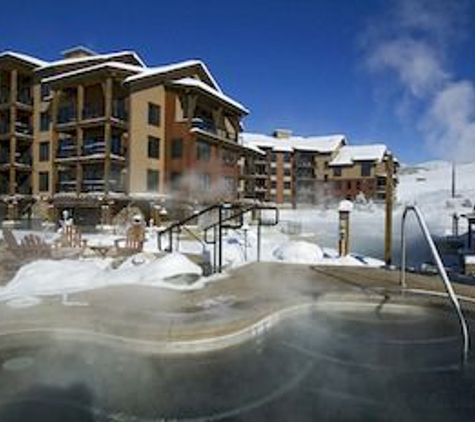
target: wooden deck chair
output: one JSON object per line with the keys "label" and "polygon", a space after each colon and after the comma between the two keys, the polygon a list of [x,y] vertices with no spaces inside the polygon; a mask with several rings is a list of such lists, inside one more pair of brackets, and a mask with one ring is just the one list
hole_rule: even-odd
{"label": "wooden deck chair", "polygon": [[119,255],[130,255],[136,253],[142,252],[145,240],[145,230],[143,226],[139,225],[134,225],[127,230],[127,234],[125,238],[115,240],[115,247]]}
{"label": "wooden deck chair", "polygon": [[7,250],[18,259],[23,260],[40,259],[51,258],[52,248],[50,244],[46,243],[43,239],[36,235],[32,234],[26,235],[19,243],[10,229],[3,229],[3,235],[7,246]]}
{"label": "wooden deck chair", "polygon": [[62,230],[60,238],[55,241],[54,246],[54,254],[56,258],[77,258],[83,253],[87,246],[87,241],[82,238],[82,234],[80,230],[77,226],[73,225],[65,225]]}

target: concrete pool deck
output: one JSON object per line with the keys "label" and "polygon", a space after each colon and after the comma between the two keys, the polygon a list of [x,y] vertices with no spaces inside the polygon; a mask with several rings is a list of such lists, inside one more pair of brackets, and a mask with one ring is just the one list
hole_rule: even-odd
{"label": "concrete pool deck", "polygon": [[[21,342],[21,333],[47,338],[57,335],[75,337],[84,332],[95,335],[105,341],[118,341],[124,344],[129,343],[135,348],[142,348],[148,352],[174,353],[212,350],[234,345],[261,333],[277,322],[279,318],[296,310],[315,305],[324,297],[343,297],[349,294],[362,294],[383,297],[381,289],[398,291],[399,272],[367,268],[318,266],[272,263],[253,263],[230,272],[228,277],[209,283],[204,289],[182,292],[138,285],[114,287],[68,295],[68,301],[82,303],[86,306],[65,306],[60,297],[43,297],[41,303],[35,306],[23,308],[12,307],[7,303],[0,303],[0,336],[6,341]],[[407,274],[409,288],[444,292],[443,284],[438,277]],[[475,287],[455,284],[456,293],[471,298],[475,298]],[[449,300],[424,296],[424,301],[450,308]],[[463,301],[462,308],[475,310],[475,304]]]}

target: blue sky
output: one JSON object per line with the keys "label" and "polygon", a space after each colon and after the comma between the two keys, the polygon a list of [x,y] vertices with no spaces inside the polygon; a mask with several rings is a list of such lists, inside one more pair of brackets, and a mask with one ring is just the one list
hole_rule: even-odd
{"label": "blue sky", "polygon": [[[58,58],[60,51],[80,43],[100,52],[134,48],[151,66],[191,58],[201,58],[207,63],[227,93],[244,103],[252,111],[245,121],[246,130],[268,133],[277,127],[289,128],[301,135],[345,133],[353,143],[382,141],[386,143],[406,162],[415,162],[442,156],[452,137],[465,138],[459,149],[474,146],[469,140],[474,133],[471,84],[475,78],[474,28],[470,20],[462,18],[475,12],[468,0],[461,10],[445,9],[447,1],[409,0],[271,1],[243,0],[239,2],[182,0],[178,2],[146,1],[77,1],[73,3],[53,1],[18,1],[2,4],[3,23],[0,27],[0,50],[12,49],[49,59]],[[414,58],[405,49],[394,48],[410,38],[415,51],[423,51],[431,85],[426,87],[413,68],[407,69],[407,62]],[[437,127],[446,110],[443,104],[464,101],[463,128],[450,122],[461,120],[459,115]],[[425,18],[412,23],[411,15]],[[453,87],[438,104],[438,97]],[[432,144],[442,146],[438,149],[427,147]],[[434,10],[434,2],[443,6]]]}

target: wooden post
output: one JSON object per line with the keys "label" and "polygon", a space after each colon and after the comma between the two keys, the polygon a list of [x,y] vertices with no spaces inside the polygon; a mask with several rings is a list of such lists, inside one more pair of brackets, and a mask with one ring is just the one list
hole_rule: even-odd
{"label": "wooden post", "polygon": [[111,125],[112,110],[113,88],[113,81],[111,77],[106,79],[105,88],[105,121],[104,134],[105,150],[104,173],[104,178],[105,184],[104,188],[107,197],[109,191],[111,163],[111,136],[112,132]]}
{"label": "wooden post", "polygon": [[393,193],[394,184],[393,180],[394,168],[394,163],[392,154],[388,154],[386,161],[386,187],[385,210],[386,214],[385,223],[385,262],[387,267],[391,266],[392,260],[392,228],[393,198],[394,200]]}
{"label": "wooden post", "polygon": [[51,106],[51,121],[50,138],[51,142],[50,149],[50,163],[51,173],[50,182],[51,184],[50,189],[50,193],[51,191],[53,196],[57,190],[57,181],[58,177],[57,172],[57,167],[55,163],[57,152],[59,135],[57,129],[58,113],[61,96],[61,91],[59,90],[57,91],[53,91],[53,96]]}
{"label": "wooden post", "polygon": [[350,251],[349,236],[350,238],[350,213],[352,209],[353,205],[350,201],[344,200],[340,202],[339,211],[339,243],[338,241],[339,256],[342,257],[348,255]]}
{"label": "wooden post", "polygon": [[14,69],[11,71],[10,86],[10,154],[10,158],[9,162],[10,166],[9,173],[9,195],[15,195],[16,191],[16,176],[15,165],[17,144],[16,135],[16,125],[17,115],[16,104],[18,96],[18,71]]}

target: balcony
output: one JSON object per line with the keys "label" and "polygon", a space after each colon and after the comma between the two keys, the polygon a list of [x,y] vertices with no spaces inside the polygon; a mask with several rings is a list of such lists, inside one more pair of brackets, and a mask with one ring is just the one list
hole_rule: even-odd
{"label": "balcony", "polygon": [[30,137],[33,136],[33,130],[30,124],[26,122],[18,121],[15,124],[15,133],[21,135]]}
{"label": "balcony", "polygon": [[72,123],[76,122],[77,118],[77,113],[75,108],[73,107],[62,107],[58,110],[57,123],[59,125]]}
{"label": "balcony", "polygon": [[[93,138],[91,139],[86,139],[84,142],[82,154],[85,156],[105,154],[106,152],[106,144],[103,138]],[[111,138],[111,154],[117,156],[123,156],[123,153],[120,140],[119,138]]]}
{"label": "balcony", "polygon": [[82,114],[82,119],[85,120],[89,120],[102,118],[105,116],[104,109],[102,106],[93,105],[89,105],[84,107]]}
{"label": "balcony", "polygon": [[18,153],[17,151],[15,160],[15,164],[21,167],[23,167],[30,168],[32,164],[32,157],[30,153],[29,152],[25,153]]}
{"label": "balcony", "polygon": [[67,140],[69,141],[64,141],[60,142],[60,143],[57,150],[56,158],[67,158],[76,157],[77,155],[77,148],[76,144],[74,140]]}
{"label": "balcony", "polygon": [[208,133],[216,137],[226,140],[233,141],[237,141],[237,135],[227,131],[227,130],[217,127],[212,121],[198,117],[192,119],[191,125],[192,129],[197,129],[204,132]]}
{"label": "balcony", "polygon": [[125,104],[123,100],[116,100],[113,102],[112,113],[112,117],[113,117],[119,120],[126,121],[128,118],[128,113],[125,107]]}
{"label": "balcony", "polygon": [[3,135],[7,135],[10,131],[9,124],[7,122],[3,121],[0,124],[0,136]]}
{"label": "balcony", "polygon": [[[105,192],[105,181],[103,177],[98,177],[97,175],[92,178],[86,178],[83,180],[82,189],[83,192],[92,193],[101,192]],[[118,192],[123,192],[123,187],[121,183],[117,180],[111,179],[113,180],[109,180],[109,191]]]}
{"label": "balcony", "polygon": [[29,87],[24,87],[19,89],[17,96],[17,101],[22,104],[30,106],[34,105],[33,104],[33,98],[31,92],[31,88]]}
{"label": "balcony", "polygon": [[77,183],[75,180],[62,180],[61,182],[60,180],[56,187],[56,191],[60,193],[68,193],[75,192]]}

